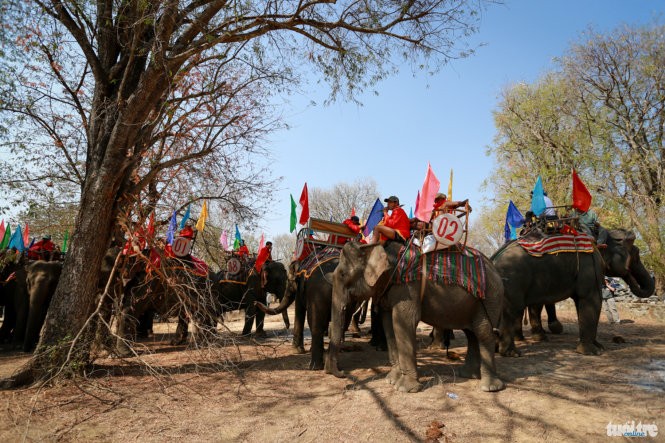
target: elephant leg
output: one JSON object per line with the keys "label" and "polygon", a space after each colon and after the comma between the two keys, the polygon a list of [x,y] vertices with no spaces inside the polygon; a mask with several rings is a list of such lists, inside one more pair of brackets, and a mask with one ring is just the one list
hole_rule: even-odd
{"label": "elephant leg", "polygon": [[304,326],[306,314],[306,306],[301,299],[301,297],[297,297],[295,301],[295,314],[292,345],[296,352],[300,354],[304,354],[306,352],[304,348]]}
{"label": "elephant leg", "polygon": [[311,357],[309,367],[312,370],[320,370],[324,368],[324,335],[328,326],[329,321],[325,314],[320,312],[309,302],[307,310],[308,323],[311,331],[312,339],[310,351],[311,351]]}
{"label": "elephant leg", "polygon": [[398,391],[403,392],[417,392],[421,390],[422,386],[418,379],[416,360],[416,328],[419,321],[418,315],[414,312],[415,308],[408,308],[402,303],[393,308],[392,313],[392,322],[398,354],[399,364],[401,376],[395,386]]}
{"label": "elephant leg", "polygon": [[479,349],[480,357],[479,363],[480,367],[480,387],[483,392],[495,392],[505,389],[505,383],[499,377],[496,369],[495,358],[495,344],[496,340],[492,326],[487,318],[483,318],[478,325],[474,325],[473,334],[475,338],[476,345]]}
{"label": "elephant leg", "polygon": [[394,330],[392,322],[392,315],[390,311],[386,310],[382,310],[378,313],[374,308],[372,311],[372,320],[380,315],[381,319],[376,319],[382,323],[387,345],[389,361],[391,368],[386,378],[387,382],[393,385],[397,384],[402,375],[400,368],[397,348]]}
{"label": "elephant leg", "polygon": [[548,327],[549,331],[553,334],[563,334],[563,327],[557,317],[556,312],[556,308],[555,304],[546,304],[545,307],[547,313],[548,321]]}
{"label": "elephant leg", "polygon": [[370,325],[371,327],[371,333],[372,337],[369,343],[371,346],[375,346],[377,351],[385,351],[388,349],[387,344],[386,331],[385,333],[382,310],[378,306],[372,308],[372,313]]}
{"label": "elephant leg", "polygon": [[517,349],[514,342],[514,335],[516,328],[516,324],[521,323],[522,315],[524,311],[524,307],[520,307],[517,309],[505,309],[503,315],[501,322],[501,336],[499,342],[499,352],[502,356],[515,357],[520,356],[520,352]]}
{"label": "elephant leg", "polygon": [[600,355],[605,348],[596,340],[597,330],[601,308],[602,300],[598,293],[598,297],[588,295],[583,298],[577,298],[576,303],[579,327],[579,342],[575,351],[585,355]]}
{"label": "elephant leg", "polygon": [[130,343],[133,336],[133,332],[136,327],[136,320],[133,315],[134,313],[132,309],[126,306],[120,313],[118,317],[117,324],[116,354],[120,357],[130,357],[133,355],[133,351],[130,346]]}
{"label": "elephant leg", "polygon": [[171,342],[172,345],[181,345],[187,343],[188,331],[188,327],[189,323],[187,313],[181,312],[178,316],[178,321],[174,338]]}
{"label": "elephant leg", "polygon": [[529,320],[531,328],[531,336],[532,340],[539,342],[548,340],[546,334],[542,325],[541,316],[543,307],[542,303],[537,305],[532,305],[527,308],[528,312]]}
{"label": "elephant leg", "polygon": [[458,369],[458,374],[460,377],[472,379],[481,379],[480,362],[480,352],[478,340],[475,334],[471,330],[465,329],[463,331],[467,338],[467,352],[464,365]]}

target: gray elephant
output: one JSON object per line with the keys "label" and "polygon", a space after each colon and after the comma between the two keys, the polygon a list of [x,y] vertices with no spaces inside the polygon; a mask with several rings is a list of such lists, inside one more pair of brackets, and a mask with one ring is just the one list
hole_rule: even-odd
{"label": "gray elephant", "polygon": [[[488,258],[476,251],[469,258],[470,248],[461,253],[450,251],[447,259],[441,251],[426,255],[427,260],[449,260],[448,264],[464,261],[483,276],[483,283],[476,286],[482,289],[483,298],[472,295],[469,285],[464,287],[442,281],[425,278],[403,282],[395,277],[405,256],[401,244],[389,241],[384,246],[377,244],[360,246],[354,243],[349,243],[343,247],[340,263],[333,275],[333,290],[331,336],[328,354],[326,360],[326,371],[337,376],[343,376],[337,365],[345,308],[351,299],[378,298],[383,310],[382,317],[388,343],[388,349],[391,369],[386,379],[400,391],[415,392],[421,389],[416,366],[416,328],[420,321],[442,329],[462,329],[467,337],[468,346],[465,364],[457,370],[459,375],[466,378],[480,378],[480,388],[484,391],[497,391],[506,387],[497,374],[494,360],[495,342],[493,327],[498,324],[503,302],[503,287],[500,276]],[[462,266],[454,265],[448,267],[448,272],[457,272],[461,278]]]}
{"label": "gray elephant", "polygon": [[[300,353],[305,353],[304,342],[304,324],[306,319],[309,326],[312,338],[310,351],[311,355],[309,370],[320,370],[324,368],[324,340],[331,318],[332,292],[332,275],[339,263],[339,248],[329,248],[319,252],[318,257],[309,257],[313,266],[308,266],[306,261],[293,261],[289,267],[287,290],[279,306],[270,309],[257,302],[257,307],[264,312],[273,315],[285,312],[290,305],[295,301],[295,315],[292,346]],[[345,330],[353,320],[353,315],[361,303],[352,302],[347,308],[344,326]]]}
{"label": "gray elephant", "polygon": [[[218,273],[216,278],[219,283],[217,290],[218,316],[226,312],[241,309],[245,309],[245,320],[242,335],[249,335],[255,322],[256,326],[255,335],[265,337],[264,324],[265,313],[256,307],[256,303],[267,304],[267,293],[272,293],[281,301],[286,291],[287,283],[287,272],[283,264],[277,261],[268,261],[263,266],[262,272],[266,275],[266,283],[262,288],[260,274],[253,270],[249,273],[245,281],[223,280],[224,272]],[[283,317],[287,330],[290,325],[287,313],[283,311]]]}
{"label": "gray elephant", "polygon": [[62,269],[62,263],[50,261],[37,261],[28,265],[27,270],[27,288],[29,296],[29,307],[23,351],[28,352],[33,351],[37,344],[41,330],[45,320],[49,305],[54,294],[59,280]]}
{"label": "gray elephant", "polygon": [[[492,259],[504,281],[506,301],[501,327],[500,354],[507,356],[519,356],[514,344],[514,336],[526,306],[550,304],[569,298],[573,298],[577,310],[579,327],[579,342],[576,349],[578,353],[598,355],[604,347],[596,340],[598,323],[601,309],[601,290],[604,275],[619,277],[623,278],[638,297],[648,297],[653,293],[655,284],[639,258],[639,249],[634,245],[635,235],[625,230],[610,230],[608,236],[607,245],[599,248],[593,248],[592,252],[559,252],[555,254],[531,255],[515,241],[506,244],[493,255]],[[540,323],[538,314],[537,327]]]}
{"label": "gray elephant", "polygon": [[29,305],[29,298],[27,288],[26,276],[27,276],[25,259],[23,255],[18,255],[10,250],[0,252],[0,306],[4,306],[4,315],[2,325],[0,328],[0,343],[9,341],[11,349],[17,349],[23,346],[28,315]]}

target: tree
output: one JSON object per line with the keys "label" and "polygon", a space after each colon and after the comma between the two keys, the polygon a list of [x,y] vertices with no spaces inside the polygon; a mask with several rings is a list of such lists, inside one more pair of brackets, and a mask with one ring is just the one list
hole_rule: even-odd
{"label": "tree", "polygon": [[353,209],[360,219],[366,219],[369,215],[376,198],[380,195],[377,188],[376,182],[370,178],[356,180],[355,182],[350,184],[342,182],[334,185],[330,190],[315,188],[310,189],[309,202],[310,214],[312,217],[340,222],[350,217]]}
{"label": "tree", "polygon": [[[95,296],[100,264],[118,216],[130,213],[151,177],[137,175],[154,149],[169,149],[173,146],[160,135],[184,127],[188,159],[201,160],[212,153],[220,139],[219,125],[235,131],[253,127],[251,121],[235,126],[245,114],[219,119],[218,101],[205,101],[214,127],[208,128],[199,114],[189,115],[191,107],[176,107],[181,96],[195,101],[202,93],[187,87],[218,91],[228,102],[223,111],[236,111],[238,85],[250,83],[257,77],[272,79],[271,87],[283,92],[289,88],[288,82],[277,82],[295,77],[303,61],[318,69],[330,84],[333,97],[340,93],[351,97],[396,70],[396,60],[414,60],[414,66],[428,68],[431,60],[435,67],[467,52],[454,52],[461,39],[473,32],[479,3],[462,0],[436,0],[396,4],[382,1],[337,1],[288,2],[281,0],[232,2],[213,0],[147,2],[139,0],[116,1],[8,0],[2,6],[2,41],[23,42],[30,58],[45,46],[48,50],[34,62],[50,68],[57,81],[52,87],[62,90],[83,124],[71,129],[74,143],[79,143],[81,156],[66,161],[80,165],[80,201],[70,248],[35,356],[11,384],[47,379],[59,373],[79,370],[90,361],[89,344],[79,337],[95,307]],[[26,59],[15,53],[12,59],[5,54],[3,67],[15,68]],[[265,98],[243,88],[250,103],[265,102]],[[212,144],[187,143],[192,131]],[[15,79],[9,79],[1,92],[17,92]],[[62,72],[78,61],[71,76],[65,77]],[[179,121],[190,119],[181,126],[168,126],[174,117]],[[227,97],[221,93],[227,84],[234,87]],[[51,134],[56,145],[70,143]],[[79,102],[82,95],[90,103],[88,108]],[[30,103],[42,103],[40,93]],[[200,81],[187,82],[197,75]]]}
{"label": "tree", "polygon": [[665,72],[660,68],[665,62],[665,27],[659,25],[635,29],[624,28],[605,36],[589,32],[583,43],[574,45],[565,56],[558,60],[559,70],[548,74],[532,85],[520,84],[506,89],[495,117],[498,132],[494,146],[490,150],[496,157],[498,165],[496,173],[490,180],[502,205],[510,198],[526,205],[524,195],[533,185],[536,175],[541,174],[556,204],[570,203],[571,168],[575,168],[590,189],[603,224],[610,227],[633,225],[646,252],[645,263],[652,268],[661,284],[665,278],[665,232],[662,228],[665,167],[665,146],[663,136],[665,124]]}

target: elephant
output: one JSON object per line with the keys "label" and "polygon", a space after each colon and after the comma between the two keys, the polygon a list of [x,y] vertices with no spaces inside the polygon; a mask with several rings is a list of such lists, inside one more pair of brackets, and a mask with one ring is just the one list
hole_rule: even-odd
{"label": "elephant", "polygon": [[[654,292],[655,283],[639,258],[639,250],[634,244],[635,237],[632,232],[622,229],[608,230],[607,242],[605,246],[595,247],[591,253],[560,252],[556,254],[545,254],[539,257],[530,255],[515,241],[509,242],[497,251],[491,258],[504,281],[506,300],[501,326],[500,353],[505,356],[520,356],[514,344],[514,336],[525,307],[534,305],[551,304],[569,298],[573,298],[577,310],[579,326],[579,342],[575,351],[587,355],[599,355],[604,348],[596,339],[598,323],[601,309],[601,290],[604,275],[623,278],[637,297],[648,297]],[[542,330],[539,313],[536,326]]]}
{"label": "elephant", "polygon": [[[462,329],[469,340],[465,364],[457,370],[459,375],[466,378],[480,378],[480,389],[487,392],[505,389],[505,383],[498,377],[494,360],[495,344],[494,326],[498,324],[503,305],[503,285],[499,274],[490,260],[479,252],[475,251],[472,259],[476,270],[484,275],[484,299],[474,295],[465,287],[423,278],[404,282],[394,278],[404,250],[400,242],[387,241],[384,245],[378,243],[362,246],[349,242],[343,247],[340,262],[333,275],[332,319],[330,344],[325,366],[326,372],[341,377],[345,374],[337,366],[342,334],[344,312],[351,299],[378,299],[382,309],[383,326],[386,332],[391,368],[386,380],[401,392],[417,392],[423,387],[418,379],[416,360],[416,329],[420,320],[440,329]],[[444,252],[432,252],[425,257],[443,257]],[[450,251],[451,256],[460,261],[462,253]],[[459,272],[463,267],[454,265],[452,272]]]}
{"label": "elephant", "polygon": [[4,306],[4,313],[2,325],[0,328],[0,342],[10,342],[11,349],[17,349],[22,347],[24,341],[29,309],[29,297],[27,287],[27,276],[25,259],[23,255],[19,256],[13,255],[12,251],[6,250],[0,256],[0,260],[3,264],[0,270],[0,306]]}
{"label": "elephant", "polygon": [[[267,303],[267,293],[272,293],[281,301],[286,291],[287,283],[287,272],[283,264],[277,261],[268,261],[263,266],[262,272],[266,274],[266,282],[265,287],[261,288],[261,275],[254,270],[249,273],[245,282],[223,279],[226,273],[222,271],[215,276],[219,284],[216,298],[218,303],[218,315],[228,311],[245,309],[245,320],[242,335],[246,336],[250,334],[255,321],[256,327],[255,335],[265,337],[264,324],[265,313],[256,307],[255,302],[263,304]],[[290,327],[288,315],[285,310],[282,314],[286,328]]]}
{"label": "elephant", "polygon": [[[313,370],[320,370],[324,368],[324,336],[326,335],[331,317],[332,291],[332,274],[338,265],[339,261],[337,255],[316,263],[316,267],[300,272],[300,261],[293,261],[289,267],[287,290],[279,306],[269,309],[257,302],[257,306],[260,310],[271,315],[282,313],[295,301],[295,315],[292,345],[298,353],[305,353],[304,342],[304,329],[305,317],[309,326],[312,338],[310,351],[311,357],[308,369]],[[347,308],[345,322],[345,330],[352,321],[352,317],[359,305],[356,304]]]}
{"label": "elephant", "polygon": [[23,350],[26,352],[31,352],[37,344],[41,330],[45,320],[49,305],[54,294],[62,271],[62,263],[53,261],[43,261],[39,260],[32,263],[27,266],[27,288],[29,296],[29,308]]}

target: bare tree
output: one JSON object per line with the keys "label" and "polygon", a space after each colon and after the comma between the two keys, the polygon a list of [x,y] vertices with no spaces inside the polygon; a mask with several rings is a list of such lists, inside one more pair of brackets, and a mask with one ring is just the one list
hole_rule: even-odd
{"label": "bare tree", "polygon": [[[118,215],[131,213],[150,177],[137,173],[150,162],[151,150],[183,144],[187,160],[199,160],[211,154],[225,134],[232,137],[245,128],[254,128],[253,115],[247,116],[233,92],[222,119],[217,119],[219,101],[211,100],[205,103],[213,116],[211,128],[196,114],[181,127],[189,131],[178,142],[168,139],[160,146],[161,133],[169,131],[170,114],[189,117],[190,107],[175,107],[182,96],[195,101],[201,93],[186,83],[195,75],[203,76],[194,84],[224,101],[224,86],[246,92],[249,103],[266,103],[266,98],[238,85],[252,84],[256,76],[273,80],[267,84],[277,92],[286,91],[305,61],[320,72],[329,83],[334,97],[341,92],[350,98],[396,70],[396,60],[412,60],[417,67],[439,66],[452,58],[469,54],[456,48],[473,31],[480,3],[470,0],[438,0],[398,3],[375,0],[360,2],[354,0],[295,2],[283,1],[168,0],[161,2],[99,0],[95,2],[76,0],[6,0],[2,6],[2,41],[23,42],[27,55],[16,53],[3,58],[3,69],[14,70],[29,60],[51,69],[56,80],[52,87],[84,123],[79,127],[70,127],[71,139],[63,139],[52,132],[54,124],[47,121],[43,128],[56,145],[70,146],[78,141],[76,158],[59,157],[65,162],[79,165],[80,203],[70,250],[35,356],[8,386],[47,379],[63,372],[81,371],[90,361],[90,347],[82,331],[94,309],[99,268]],[[9,78],[1,92],[20,98],[30,86]],[[197,141],[203,137],[208,144],[193,143],[186,137],[198,121]],[[11,97],[2,109],[21,113],[21,106]],[[213,163],[213,173],[223,171],[224,161]],[[37,104],[42,99],[40,91],[33,97]],[[68,76],[62,75],[64,68],[74,71]],[[81,95],[90,103],[87,108],[81,101]],[[167,173],[166,184],[176,177]],[[169,164],[168,154],[159,164]],[[150,167],[156,173],[165,169]],[[28,118],[38,119],[43,112]],[[23,72],[29,82],[31,73]]]}
{"label": "bare tree", "polygon": [[364,219],[368,217],[374,203],[379,196],[376,182],[371,178],[364,178],[350,184],[342,182],[335,185],[329,190],[318,188],[311,188],[309,198],[310,215],[313,217],[340,222],[346,219],[350,216],[353,210],[359,218]]}

